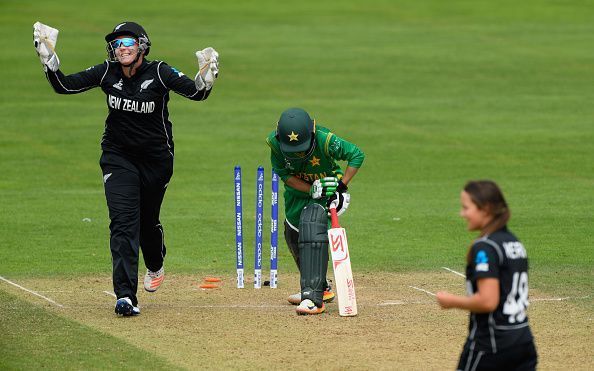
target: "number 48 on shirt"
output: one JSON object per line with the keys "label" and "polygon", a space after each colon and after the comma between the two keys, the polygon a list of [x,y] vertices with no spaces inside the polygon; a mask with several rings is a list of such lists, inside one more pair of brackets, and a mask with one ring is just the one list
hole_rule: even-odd
{"label": "number 48 on shirt", "polygon": [[527,272],[514,272],[512,280],[512,287],[502,310],[504,314],[508,316],[508,323],[518,323],[523,322],[526,318],[526,309],[529,305],[528,296],[528,277]]}

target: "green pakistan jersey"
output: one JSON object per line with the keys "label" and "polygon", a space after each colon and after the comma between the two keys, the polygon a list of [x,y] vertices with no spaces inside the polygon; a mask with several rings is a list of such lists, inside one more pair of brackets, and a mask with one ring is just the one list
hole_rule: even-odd
{"label": "green pakistan jersey", "polygon": [[[311,185],[315,180],[330,176],[334,176],[341,179],[343,175],[343,171],[335,161],[346,161],[348,166],[358,168],[362,165],[365,155],[356,145],[337,136],[324,127],[316,126],[315,141],[315,148],[310,157],[303,161],[286,160],[281,152],[278,139],[276,137],[276,131],[271,132],[266,140],[271,149],[271,160],[272,168],[284,182],[293,175]],[[313,200],[309,193],[296,190],[285,183],[285,189],[284,195],[286,220],[298,230],[300,214],[303,208],[314,201],[325,206],[327,199]]]}

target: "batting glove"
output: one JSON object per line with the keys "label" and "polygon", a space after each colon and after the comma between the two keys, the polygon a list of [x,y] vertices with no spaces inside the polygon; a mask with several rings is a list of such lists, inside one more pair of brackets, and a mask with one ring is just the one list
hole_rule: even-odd
{"label": "batting glove", "polygon": [[326,177],[321,179],[315,180],[310,189],[310,194],[313,199],[319,199],[323,197],[328,197],[335,193],[338,186],[338,182],[337,178],[333,177]]}
{"label": "batting glove", "polygon": [[327,205],[328,209],[335,208],[338,216],[342,215],[347,209],[350,203],[350,194],[345,192],[343,193],[339,192],[335,192],[328,200]]}
{"label": "batting glove", "polygon": [[336,192],[328,198],[327,205],[328,209],[335,207],[339,216],[346,211],[350,202],[350,194],[346,193],[349,188],[339,179]]}

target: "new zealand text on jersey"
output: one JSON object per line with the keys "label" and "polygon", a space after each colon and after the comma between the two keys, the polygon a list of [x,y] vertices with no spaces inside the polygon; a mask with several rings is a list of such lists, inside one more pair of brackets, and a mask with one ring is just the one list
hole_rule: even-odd
{"label": "new zealand text on jersey", "polygon": [[514,241],[510,242],[504,242],[503,245],[506,255],[509,259],[517,259],[521,258],[525,259],[527,258],[527,254],[523,244],[518,241]]}
{"label": "new zealand text on jersey", "polygon": [[114,109],[132,112],[141,113],[152,113],[155,108],[155,104],[153,101],[147,102],[140,102],[128,99],[116,97],[109,94],[108,100],[109,107]]}

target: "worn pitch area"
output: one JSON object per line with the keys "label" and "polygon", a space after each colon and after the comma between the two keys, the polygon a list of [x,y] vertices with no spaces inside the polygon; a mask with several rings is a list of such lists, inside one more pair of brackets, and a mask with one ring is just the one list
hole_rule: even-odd
{"label": "worn pitch area", "polygon": [[[264,288],[255,291],[248,281],[245,289],[235,289],[235,276],[224,276],[217,289],[199,289],[205,275],[184,275],[168,274],[162,287],[155,293],[139,292],[139,302],[142,314],[138,317],[120,318],[113,314],[114,301],[110,276],[63,279],[52,278],[20,280],[18,284],[55,301],[59,306],[11,285],[0,283],[0,289],[61,316],[74,320],[100,332],[112,335],[184,368],[310,369],[315,368],[336,369],[454,369],[467,331],[467,313],[455,310],[443,311],[436,304],[433,296],[418,289],[433,293],[443,289],[460,294],[464,292],[464,280],[446,271],[430,273],[368,273],[355,275],[359,312],[358,317],[340,318],[336,302],[328,304],[326,313],[316,316],[296,316],[293,305],[287,304],[286,297],[298,289],[298,276],[282,274],[279,289]],[[535,300],[528,311],[539,354],[540,369],[587,369],[593,366],[593,310],[588,309],[589,305],[577,305],[575,300]],[[551,297],[545,293],[531,290],[531,299]]]}

